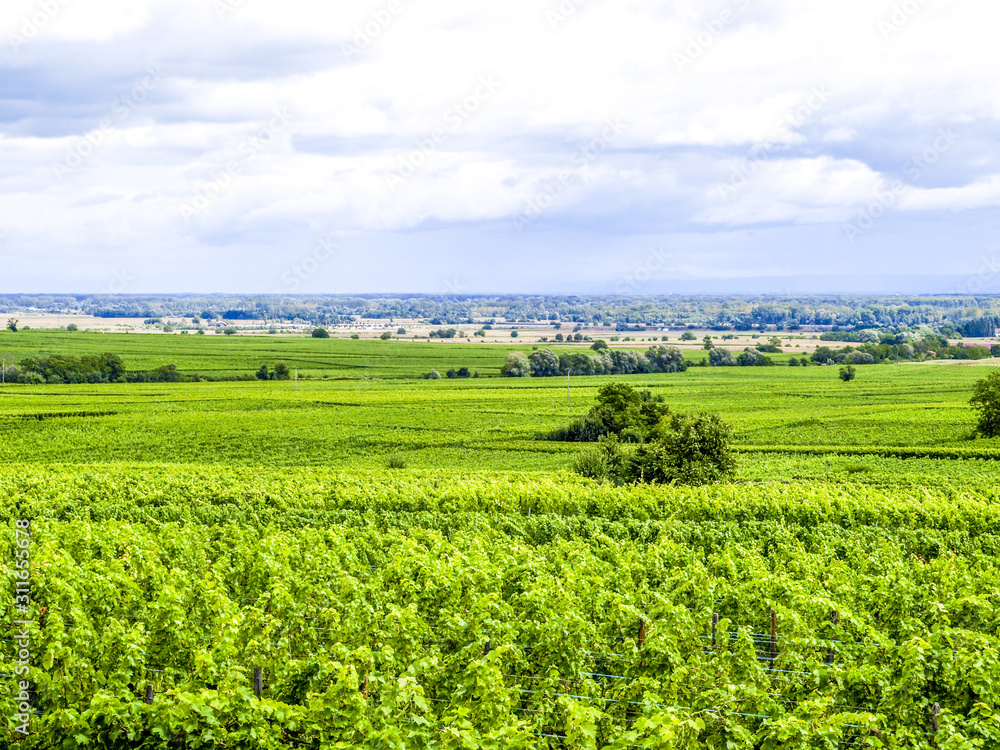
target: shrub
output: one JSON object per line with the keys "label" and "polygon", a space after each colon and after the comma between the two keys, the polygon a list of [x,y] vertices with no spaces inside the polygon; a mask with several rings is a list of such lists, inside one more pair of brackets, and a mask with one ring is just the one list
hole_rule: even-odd
{"label": "shrub", "polygon": [[228,327],[224,329],[223,333],[228,336],[229,336],[233,335],[237,333],[237,329],[234,327]]}
{"label": "shrub", "polygon": [[991,356],[995,358],[1000,357],[1000,344],[995,344],[990,347]]}
{"label": "shrub", "polygon": [[[326,329],[322,328],[315,328],[311,333],[312,338],[330,338],[330,334]],[[356,334],[351,338],[359,338]]]}
{"label": "shrub", "polygon": [[470,372],[468,367],[463,366],[458,369],[457,374],[457,378],[470,378],[471,376]]}
{"label": "shrub", "polygon": [[78,326],[76,324],[72,323],[68,325],[67,324],[66,330],[70,332],[75,332],[79,330]]}
{"label": "shrub", "polygon": [[392,338],[392,334],[389,332],[383,332],[380,337],[380,340],[389,340]]}
{"label": "shrub", "polygon": [[[360,339],[360,335],[358,334],[353,334],[349,337],[353,340],[358,340]],[[325,335],[327,336],[320,336],[317,338],[328,338],[329,334]]]}
{"label": "shrub", "polygon": [[598,352],[609,349],[608,344],[603,340],[595,340],[590,347],[593,351]]}
{"label": "shrub", "polygon": [[624,468],[627,462],[627,457],[618,440],[613,437],[604,437],[594,446],[583,451],[575,458],[572,466],[574,471],[585,477],[604,481],[609,480],[621,483],[624,472]]}
{"label": "shrub", "polygon": [[386,460],[386,467],[390,469],[405,469],[407,466],[407,461],[404,455],[397,452],[389,455]]}
{"label": "shrub", "polygon": [[511,336],[512,338],[516,338],[518,337],[518,333],[516,330],[512,330],[511,332]]}
{"label": "shrub", "polygon": [[36,372],[26,372],[17,376],[17,382],[28,385],[37,385],[44,384],[46,381],[42,375]]}
{"label": "shrub", "polygon": [[406,329],[400,326],[397,330],[396,334],[399,335],[405,335],[406,333]]}
{"label": "shrub", "polygon": [[690,331],[685,331],[680,338],[683,341],[692,341],[696,340],[696,336]]}
{"label": "shrub", "polygon": [[262,381],[266,381],[271,379],[270,373],[266,364],[263,364],[255,374],[256,379]]}
{"label": "shrub", "polygon": [[841,368],[839,374],[840,379],[845,382],[848,382],[852,380],[856,377],[856,368],[852,365],[848,365]]}
{"label": "shrub", "polygon": [[975,384],[973,395],[969,402],[979,413],[978,421],[976,430],[978,434],[988,437],[995,437],[1000,436],[1000,370],[995,370],[989,375]]}
{"label": "shrub", "polygon": [[436,380],[441,378],[440,373],[436,370],[433,369],[423,377],[427,379]]}

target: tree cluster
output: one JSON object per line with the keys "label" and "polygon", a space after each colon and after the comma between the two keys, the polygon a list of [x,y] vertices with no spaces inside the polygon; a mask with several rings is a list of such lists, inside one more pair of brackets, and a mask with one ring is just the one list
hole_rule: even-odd
{"label": "tree cluster", "polygon": [[688,366],[678,348],[653,345],[644,352],[622,349],[611,350],[606,347],[598,348],[604,342],[595,342],[593,354],[577,352],[558,355],[550,349],[539,350],[527,355],[521,352],[509,354],[501,370],[501,374],[507,377],[550,377],[562,375],[617,375],[643,373],[664,373],[683,372]]}
{"label": "tree cluster", "polygon": [[579,455],[573,468],[584,476],[618,483],[701,484],[716,482],[732,474],[736,466],[730,448],[732,429],[715,414],[688,415],[671,413],[662,396],[655,396],[648,391],[637,391],[626,384],[612,383],[601,388],[595,404],[586,415],[566,428],[551,433],[547,438],[568,441],[597,442],[596,446]]}

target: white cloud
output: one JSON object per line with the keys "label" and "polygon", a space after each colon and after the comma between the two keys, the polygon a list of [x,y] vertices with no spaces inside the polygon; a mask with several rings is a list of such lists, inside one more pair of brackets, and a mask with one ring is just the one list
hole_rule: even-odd
{"label": "white cloud", "polygon": [[[837,224],[899,174],[941,126],[956,126],[956,143],[902,192],[897,206],[911,217],[921,212],[997,207],[996,121],[1000,115],[1000,83],[985,72],[1000,63],[983,2],[925,5],[888,35],[880,24],[893,14],[893,3],[847,0],[834,5],[775,0],[587,0],[552,26],[561,3],[518,0],[481,6],[450,0],[368,0],[348,5],[305,0],[227,0],[221,15],[214,0],[7,0],[0,21],[9,49],[0,65],[0,190],[5,196],[0,220],[16,244],[55,259],[64,253],[98,262],[109,245],[140,258],[167,244],[181,261],[239,242],[249,258],[241,273],[252,280],[255,254],[282,251],[276,232],[342,231],[371,233],[371,247],[396,247],[386,235],[434,225],[466,232],[472,249],[477,225],[492,221],[500,237],[548,177],[570,168],[574,177],[530,230],[552,234],[552,252],[571,255],[580,230],[601,238],[651,232],[669,235],[761,225]],[[267,121],[274,106],[287,107],[293,123],[252,159],[205,210],[185,223],[177,212]],[[166,80],[123,118],[61,183],[52,172],[140,81],[145,69],[160,64]],[[482,75],[496,78],[498,90],[470,111],[397,190],[388,189],[385,179],[474,92]],[[582,166],[571,161],[580,147],[594,139],[610,116],[629,125],[598,158]],[[44,7],[56,9],[24,44],[12,42]],[[724,198],[715,189],[737,170],[753,172]],[[775,252],[744,238],[747,253]],[[824,92],[822,103],[807,104],[816,91]],[[412,252],[399,265],[421,262]],[[676,54],[694,58],[678,67]],[[4,281],[16,289],[17,271]]]}

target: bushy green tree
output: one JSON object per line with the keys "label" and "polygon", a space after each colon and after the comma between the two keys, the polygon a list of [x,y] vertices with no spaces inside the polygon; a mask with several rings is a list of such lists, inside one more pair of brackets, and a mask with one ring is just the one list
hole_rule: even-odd
{"label": "bushy green tree", "polygon": [[977,425],[977,432],[986,437],[1000,437],[1000,370],[996,370],[976,383],[970,403],[979,413]]}
{"label": "bushy green tree", "polygon": [[732,428],[713,413],[694,416],[676,414],[663,419],[651,434],[649,441],[639,446],[629,464],[629,477],[632,481],[661,484],[670,483],[699,485],[717,482],[734,472],[735,464],[730,448]]}
{"label": "bushy green tree", "polygon": [[513,352],[508,355],[503,366],[501,368],[501,374],[506,377],[525,377],[531,374],[531,367],[527,356],[522,352]]}
{"label": "bushy green tree", "polygon": [[532,377],[546,377],[555,376],[560,374],[560,359],[550,348],[545,350],[535,351],[528,357]]}
{"label": "bushy green tree", "polygon": [[314,338],[330,338],[330,334],[326,329],[322,328],[317,328],[312,331],[311,336]]}
{"label": "bushy green tree", "polygon": [[736,366],[736,361],[732,354],[729,350],[715,348],[709,351],[709,366]]}
{"label": "bushy green tree", "polygon": [[856,377],[856,368],[852,365],[848,365],[841,368],[839,374],[840,379],[845,382],[848,382],[852,380]]}

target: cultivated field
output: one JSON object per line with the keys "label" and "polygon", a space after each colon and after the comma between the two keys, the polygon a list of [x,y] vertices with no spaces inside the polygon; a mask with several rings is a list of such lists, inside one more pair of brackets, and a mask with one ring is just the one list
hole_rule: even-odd
{"label": "cultivated field", "polygon": [[[10,530],[0,552],[13,560],[16,520],[32,518],[32,650],[37,734],[18,744],[28,748],[294,747],[321,748],[677,748],[998,747],[1000,734],[1000,440],[973,439],[974,416],[967,399],[984,368],[860,365],[856,380],[844,384],[833,367],[691,368],[683,373],[570,378],[494,378],[510,346],[285,338],[108,335],[30,332],[2,338],[5,353],[119,353],[131,369],[174,363],[184,372],[240,376],[281,360],[309,377],[294,381],[7,386],[0,390],[0,507]],[[581,478],[569,470],[580,445],[537,439],[589,409],[600,386],[614,380],[662,394],[675,411],[715,411],[733,425],[739,466],[732,481],[705,487],[615,486]],[[424,380],[422,373],[462,366],[481,372],[480,379]],[[10,586],[3,593],[7,638],[16,634]],[[0,671],[13,675],[16,665],[8,654]],[[16,682],[0,682],[12,704]]]}

